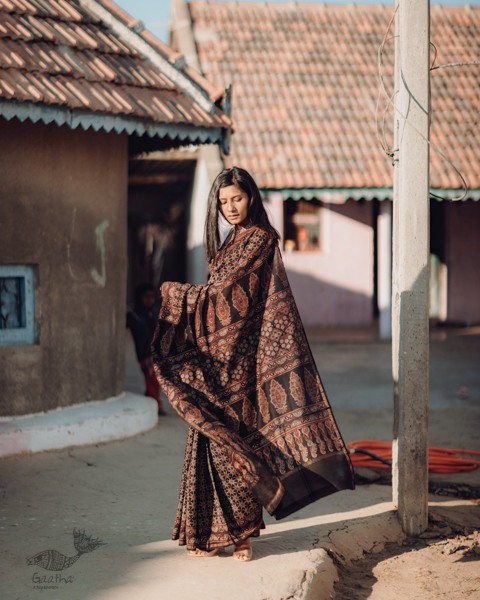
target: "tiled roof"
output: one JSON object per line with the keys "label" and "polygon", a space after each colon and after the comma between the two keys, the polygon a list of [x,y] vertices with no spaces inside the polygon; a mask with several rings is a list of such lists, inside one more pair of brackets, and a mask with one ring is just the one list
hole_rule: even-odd
{"label": "tiled roof", "polygon": [[[251,170],[262,188],[391,188],[393,172],[391,163],[379,146],[376,133],[375,110],[379,85],[377,53],[393,13],[393,7],[375,6],[312,4],[244,4],[194,1],[188,5],[202,72],[216,85],[225,86],[233,82],[232,115],[235,131],[231,141],[230,161]],[[480,65],[432,70],[432,143],[450,157],[465,176],[470,188],[480,188],[480,138],[477,133],[480,108]],[[431,10],[431,39],[438,49],[437,64],[480,59],[480,8],[434,6]],[[461,184],[453,168],[432,149],[431,184],[433,188],[459,188]],[[393,43],[391,39],[386,48],[384,71],[387,75],[387,87],[392,89]],[[387,138],[393,146],[391,132],[392,110],[387,114]]]}
{"label": "tiled roof", "polygon": [[22,120],[42,121],[123,132],[140,136],[177,138],[188,141],[219,141],[222,129],[229,126],[229,120],[215,104],[222,94],[202,77],[184,65],[183,58],[144,29],[141,22],[132,18],[110,0],[0,0],[0,114],[8,119],[16,117]]}

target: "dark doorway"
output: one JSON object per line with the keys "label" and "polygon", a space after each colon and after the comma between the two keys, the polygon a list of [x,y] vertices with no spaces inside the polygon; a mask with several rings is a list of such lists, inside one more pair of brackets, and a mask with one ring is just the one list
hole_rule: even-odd
{"label": "dark doorway", "polygon": [[171,153],[157,153],[129,160],[128,229],[128,278],[127,299],[128,303],[132,302],[136,285],[145,282],[152,283],[157,289],[163,281],[185,281],[186,270],[188,212],[197,158],[177,158],[181,152]]}
{"label": "dark doorway", "polygon": [[446,285],[447,285],[445,273],[446,265],[446,245],[445,222],[445,202],[432,199],[430,201],[430,291],[429,314],[432,319],[436,319],[442,321],[446,319]]}

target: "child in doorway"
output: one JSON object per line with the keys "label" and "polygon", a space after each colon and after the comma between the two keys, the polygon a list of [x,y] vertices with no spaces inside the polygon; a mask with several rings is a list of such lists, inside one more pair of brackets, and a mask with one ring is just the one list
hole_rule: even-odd
{"label": "child in doorway", "polygon": [[144,283],[137,286],[135,293],[135,304],[133,310],[128,311],[127,316],[127,327],[131,330],[134,341],[137,358],[145,379],[145,395],[151,397],[157,401],[158,407],[158,415],[165,415],[160,396],[160,389],[159,384],[153,369],[152,355],[150,346],[157,320],[156,300],[155,289],[153,285],[149,283]]}

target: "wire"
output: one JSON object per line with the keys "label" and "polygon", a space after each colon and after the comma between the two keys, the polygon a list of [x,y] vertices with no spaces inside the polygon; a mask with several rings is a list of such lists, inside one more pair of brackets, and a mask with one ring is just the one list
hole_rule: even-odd
{"label": "wire", "polygon": [[480,60],[470,60],[472,61],[457,62],[453,63],[449,63],[436,66],[431,66],[430,71],[444,68],[449,68],[461,66],[476,65],[480,65]]}
{"label": "wire", "polygon": [[[452,449],[433,447],[428,447],[428,470],[432,473],[441,473],[445,474],[462,472],[475,470],[480,464],[480,460],[476,460],[471,458],[464,458],[464,456],[480,456],[480,452],[471,450],[461,449]],[[392,463],[392,443],[383,441],[373,440],[352,441],[347,447],[350,451],[352,463],[354,467],[363,467],[377,469],[391,469]]]}
{"label": "wire", "polygon": [[[421,133],[395,105],[393,99],[398,92],[394,90],[393,94],[389,95],[386,89],[382,68],[383,64],[383,55],[386,44],[391,40],[400,37],[396,35],[389,36],[399,5],[397,4],[389,23],[383,39],[378,49],[378,73],[380,85],[380,89],[384,94],[387,100],[387,104],[384,111],[382,122],[382,142],[379,137],[378,131],[379,127],[378,118],[378,111],[380,92],[377,101],[377,107],[375,115],[376,120],[377,138],[383,150],[391,158],[393,166],[398,160],[395,156],[399,149],[394,149],[386,142],[385,127],[386,116],[388,107],[392,106],[394,110],[404,121],[408,125],[426,142],[433,151],[437,152],[443,160],[453,168],[461,180],[462,186],[462,192],[459,196],[448,199],[454,201],[461,201],[467,196],[468,190],[468,186],[464,177],[460,171],[455,165],[440,149]],[[437,47],[431,42],[435,52],[430,71],[440,68],[458,66],[462,64],[475,64],[480,61],[472,61],[465,63],[453,63],[435,66],[435,62],[437,57]],[[430,196],[438,200],[447,200],[447,199],[430,191]],[[430,116],[431,108],[428,115]]]}
{"label": "wire", "polygon": [[[387,42],[398,37],[394,35],[389,37],[388,36],[397,12],[398,10],[398,5],[397,5],[388,25],[387,29],[381,44],[380,44],[377,55],[378,61],[378,73],[380,83],[375,115],[376,123],[377,138],[385,153],[392,159],[392,167],[398,159],[395,158],[395,153],[397,153],[399,149],[395,149],[386,142],[385,126],[387,111],[390,105],[394,107],[393,99],[396,94],[395,89],[391,95],[389,95],[386,89],[385,83],[382,70],[383,60],[383,52]],[[383,112],[382,125],[382,142],[380,139],[378,133],[378,109],[382,90],[387,100],[387,103]]]}

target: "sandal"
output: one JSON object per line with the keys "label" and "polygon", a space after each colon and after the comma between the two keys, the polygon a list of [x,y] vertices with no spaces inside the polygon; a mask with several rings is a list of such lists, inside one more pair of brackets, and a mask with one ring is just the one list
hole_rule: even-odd
{"label": "sandal", "polygon": [[235,549],[233,553],[233,558],[239,561],[243,562],[247,562],[252,560],[253,552],[250,541],[250,539],[246,539],[248,540],[244,540],[237,545],[235,545]]}
{"label": "sandal", "polygon": [[204,550],[197,548],[194,550],[189,550],[188,552],[189,556],[200,557],[213,557],[218,555],[220,549],[218,548],[214,548],[213,550],[209,551]]}

